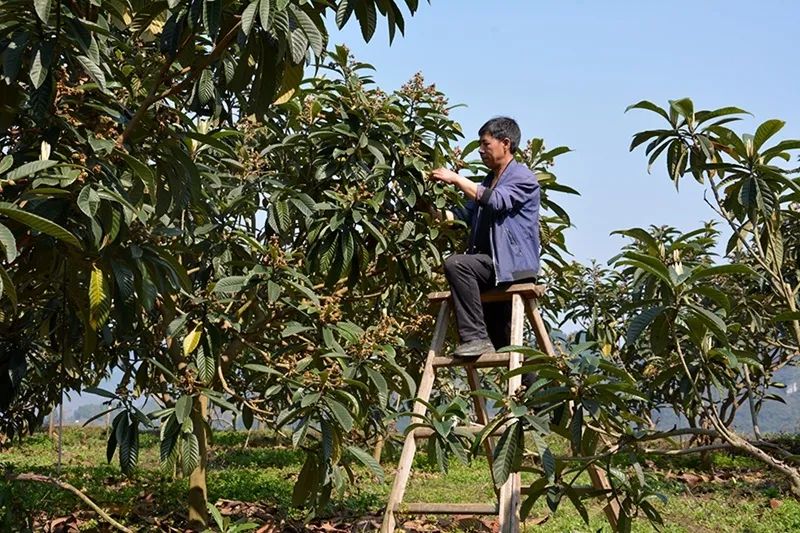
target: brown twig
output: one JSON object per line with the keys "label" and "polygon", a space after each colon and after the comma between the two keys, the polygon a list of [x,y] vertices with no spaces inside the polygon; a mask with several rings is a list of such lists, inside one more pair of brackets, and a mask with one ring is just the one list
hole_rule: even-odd
{"label": "brown twig", "polygon": [[127,533],[132,533],[132,530],[128,528],[116,521],[81,491],[72,485],[48,476],[30,473],[21,473],[17,474],[6,474],[6,480],[11,481],[28,481],[46,483],[55,485],[74,494],[96,512],[105,521],[118,530]]}
{"label": "brown twig", "polygon": [[209,65],[219,57],[235,37],[241,25],[241,21],[238,21],[223,38],[219,40],[212,51],[206,56],[192,65],[181,70],[178,75],[187,74],[185,78],[165,91],[158,93],[158,89],[166,73],[171,66],[174,58],[168,60],[162,68],[158,79],[151,89],[150,93],[136,113],[126,126],[125,130],[121,133],[116,142],[117,147],[122,147],[149,108],[157,102],[169,97],[182,90],[190,83]]}

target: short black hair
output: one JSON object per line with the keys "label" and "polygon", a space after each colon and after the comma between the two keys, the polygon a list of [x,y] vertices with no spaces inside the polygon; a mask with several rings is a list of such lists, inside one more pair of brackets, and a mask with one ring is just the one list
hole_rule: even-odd
{"label": "short black hair", "polygon": [[521,134],[519,126],[514,119],[503,116],[490,119],[479,130],[479,137],[488,134],[492,137],[499,140],[509,139],[511,143],[511,152],[515,153],[519,146],[521,139]]}

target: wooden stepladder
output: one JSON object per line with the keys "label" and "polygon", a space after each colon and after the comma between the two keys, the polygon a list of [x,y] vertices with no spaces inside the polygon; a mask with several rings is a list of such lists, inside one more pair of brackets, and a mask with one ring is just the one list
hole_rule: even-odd
{"label": "wooden stepladder", "polygon": [[[519,513],[522,491],[520,473],[512,473],[499,490],[497,504],[476,503],[458,504],[403,503],[403,498],[410,476],[413,459],[417,448],[416,439],[431,437],[432,432],[423,428],[417,428],[406,435],[396,475],[385,511],[381,533],[393,533],[396,525],[395,514],[458,514],[499,515],[500,530],[504,533],[518,533],[520,525]],[[480,382],[477,368],[504,367],[510,371],[522,367],[522,355],[516,352],[502,353],[487,353],[475,358],[453,358],[442,355],[450,314],[450,292],[429,293],[429,300],[440,305],[433,336],[418,389],[418,396],[413,408],[415,414],[424,415],[427,409],[425,403],[429,401],[438,368],[459,366],[465,368],[470,389],[474,391],[479,390]],[[538,299],[544,294],[544,286],[529,283],[512,285],[503,289],[492,290],[482,294],[482,301],[487,302],[512,300],[510,344],[519,346],[524,344],[524,322],[526,314],[536,338],[540,351],[550,355],[556,355],[538,308]],[[484,398],[473,394],[475,415],[478,423],[465,428],[471,433],[477,434],[489,421]],[[589,472],[593,487],[607,491],[610,486],[604,471],[590,466]],[[615,501],[609,499],[605,511],[612,528],[616,530],[619,511]],[[521,386],[521,375],[516,375],[508,379],[508,396],[514,395]],[[492,459],[494,448],[493,439],[486,438],[484,445],[491,472]],[[492,435],[502,434],[502,427]]]}

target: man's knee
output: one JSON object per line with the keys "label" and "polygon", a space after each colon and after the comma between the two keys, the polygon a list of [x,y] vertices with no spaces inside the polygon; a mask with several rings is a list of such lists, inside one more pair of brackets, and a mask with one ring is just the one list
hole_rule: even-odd
{"label": "man's knee", "polygon": [[445,260],[444,264],[444,268],[445,274],[448,279],[451,279],[453,275],[460,271],[462,269],[464,260],[464,254],[455,254],[450,256]]}

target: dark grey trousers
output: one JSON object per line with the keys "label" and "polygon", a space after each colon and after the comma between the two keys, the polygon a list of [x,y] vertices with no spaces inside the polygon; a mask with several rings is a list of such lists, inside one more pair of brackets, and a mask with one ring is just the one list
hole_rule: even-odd
{"label": "dark grey trousers", "polygon": [[466,342],[478,339],[490,339],[496,349],[506,346],[510,343],[511,302],[496,302],[482,303],[480,299],[481,292],[495,287],[495,276],[492,258],[486,254],[457,254],[447,258],[444,265],[445,274],[450,286],[454,304],[454,308],[461,342]]}

